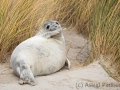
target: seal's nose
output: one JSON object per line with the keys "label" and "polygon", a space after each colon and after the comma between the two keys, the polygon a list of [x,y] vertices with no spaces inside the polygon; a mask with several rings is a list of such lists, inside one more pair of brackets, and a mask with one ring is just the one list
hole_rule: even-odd
{"label": "seal's nose", "polygon": [[57,28],[61,28],[61,25],[57,22],[55,22],[54,26]]}
{"label": "seal's nose", "polygon": [[59,23],[57,22],[55,23],[59,25]]}

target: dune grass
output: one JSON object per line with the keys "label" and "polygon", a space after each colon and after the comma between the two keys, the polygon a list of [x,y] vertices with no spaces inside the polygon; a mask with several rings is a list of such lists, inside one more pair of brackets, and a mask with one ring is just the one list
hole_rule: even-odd
{"label": "dune grass", "polygon": [[[119,78],[120,76],[120,1],[118,0],[103,0],[105,1],[100,1],[96,2],[95,10],[94,11],[91,15],[92,15],[90,22],[90,32],[89,36],[92,43],[92,48],[93,56],[94,58],[98,58],[101,54],[102,56],[103,54],[105,61],[101,63],[104,65],[106,61],[109,65],[105,65],[109,73],[111,69],[112,74],[111,76],[115,76],[116,78],[116,74]],[[112,69],[113,69],[115,70],[112,71]],[[120,82],[120,77],[119,80]]]}
{"label": "dune grass", "polygon": [[47,19],[47,14],[46,16],[47,10],[51,4],[52,0],[45,0],[47,1],[41,0],[0,0],[0,62],[4,62],[6,58],[6,56],[11,54],[12,50],[22,41],[34,35],[35,32],[39,30],[39,26]]}
{"label": "dune grass", "polygon": [[66,24],[69,28],[70,26],[75,28],[76,30],[77,28],[78,33],[81,33],[85,35],[86,36],[88,36],[89,32],[89,24],[88,26],[89,22],[88,24],[89,20],[89,16],[90,16],[93,9],[93,7],[95,3],[95,1],[93,0],[57,0],[53,3],[55,3],[54,6],[55,7],[56,7],[55,9],[53,8],[54,9],[53,14],[55,16],[54,18],[59,21]]}
{"label": "dune grass", "polygon": [[[56,17],[54,18],[64,23],[69,26],[71,26],[70,25],[76,29],[77,29],[78,33],[82,33],[83,35],[87,36],[91,43],[92,47],[92,60],[94,59],[98,59],[99,57],[99,56],[103,55],[106,62],[107,61],[109,63],[110,68],[109,68],[106,66],[107,69],[114,68],[114,70],[113,74],[118,73],[118,76],[120,76],[120,1],[118,0],[97,0],[99,1],[91,0],[64,0],[56,0],[55,5],[56,9],[54,9],[54,14]],[[104,62],[103,63],[104,65]]]}

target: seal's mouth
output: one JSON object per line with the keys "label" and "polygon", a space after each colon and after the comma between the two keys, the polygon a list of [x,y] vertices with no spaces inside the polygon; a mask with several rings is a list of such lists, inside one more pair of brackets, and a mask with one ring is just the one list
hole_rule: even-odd
{"label": "seal's mouth", "polygon": [[54,31],[59,29],[62,30],[63,28],[62,27],[58,27],[58,28],[51,29],[48,31]]}

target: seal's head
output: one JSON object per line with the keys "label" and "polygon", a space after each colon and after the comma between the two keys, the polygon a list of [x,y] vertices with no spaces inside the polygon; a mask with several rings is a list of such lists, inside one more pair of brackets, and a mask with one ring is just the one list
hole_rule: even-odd
{"label": "seal's head", "polygon": [[46,31],[54,31],[60,28],[62,28],[60,24],[56,21],[52,20],[48,20],[50,21],[47,21],[43,24],[42,29]]}

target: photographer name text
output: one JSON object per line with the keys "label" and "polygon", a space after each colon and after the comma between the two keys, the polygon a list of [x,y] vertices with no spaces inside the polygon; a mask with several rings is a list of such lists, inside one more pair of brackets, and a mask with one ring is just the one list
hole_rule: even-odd
{"label": "photographer name text", "polygon": [[120,89],[120,82],[119,84],[117,83],[103,83],[97,82],[99,83],[88,82],[84,83],[86,82],[82,83],[84,82],[78,82],[77,81],[76,86],[77,89],[85,87],[90,87],[88,88],[92,87],[96,88],[107,87],[105,88],[110,87],[108,88],[112,87],[110,88],[114,87],[112,88],[116,87],[119,87]]}

